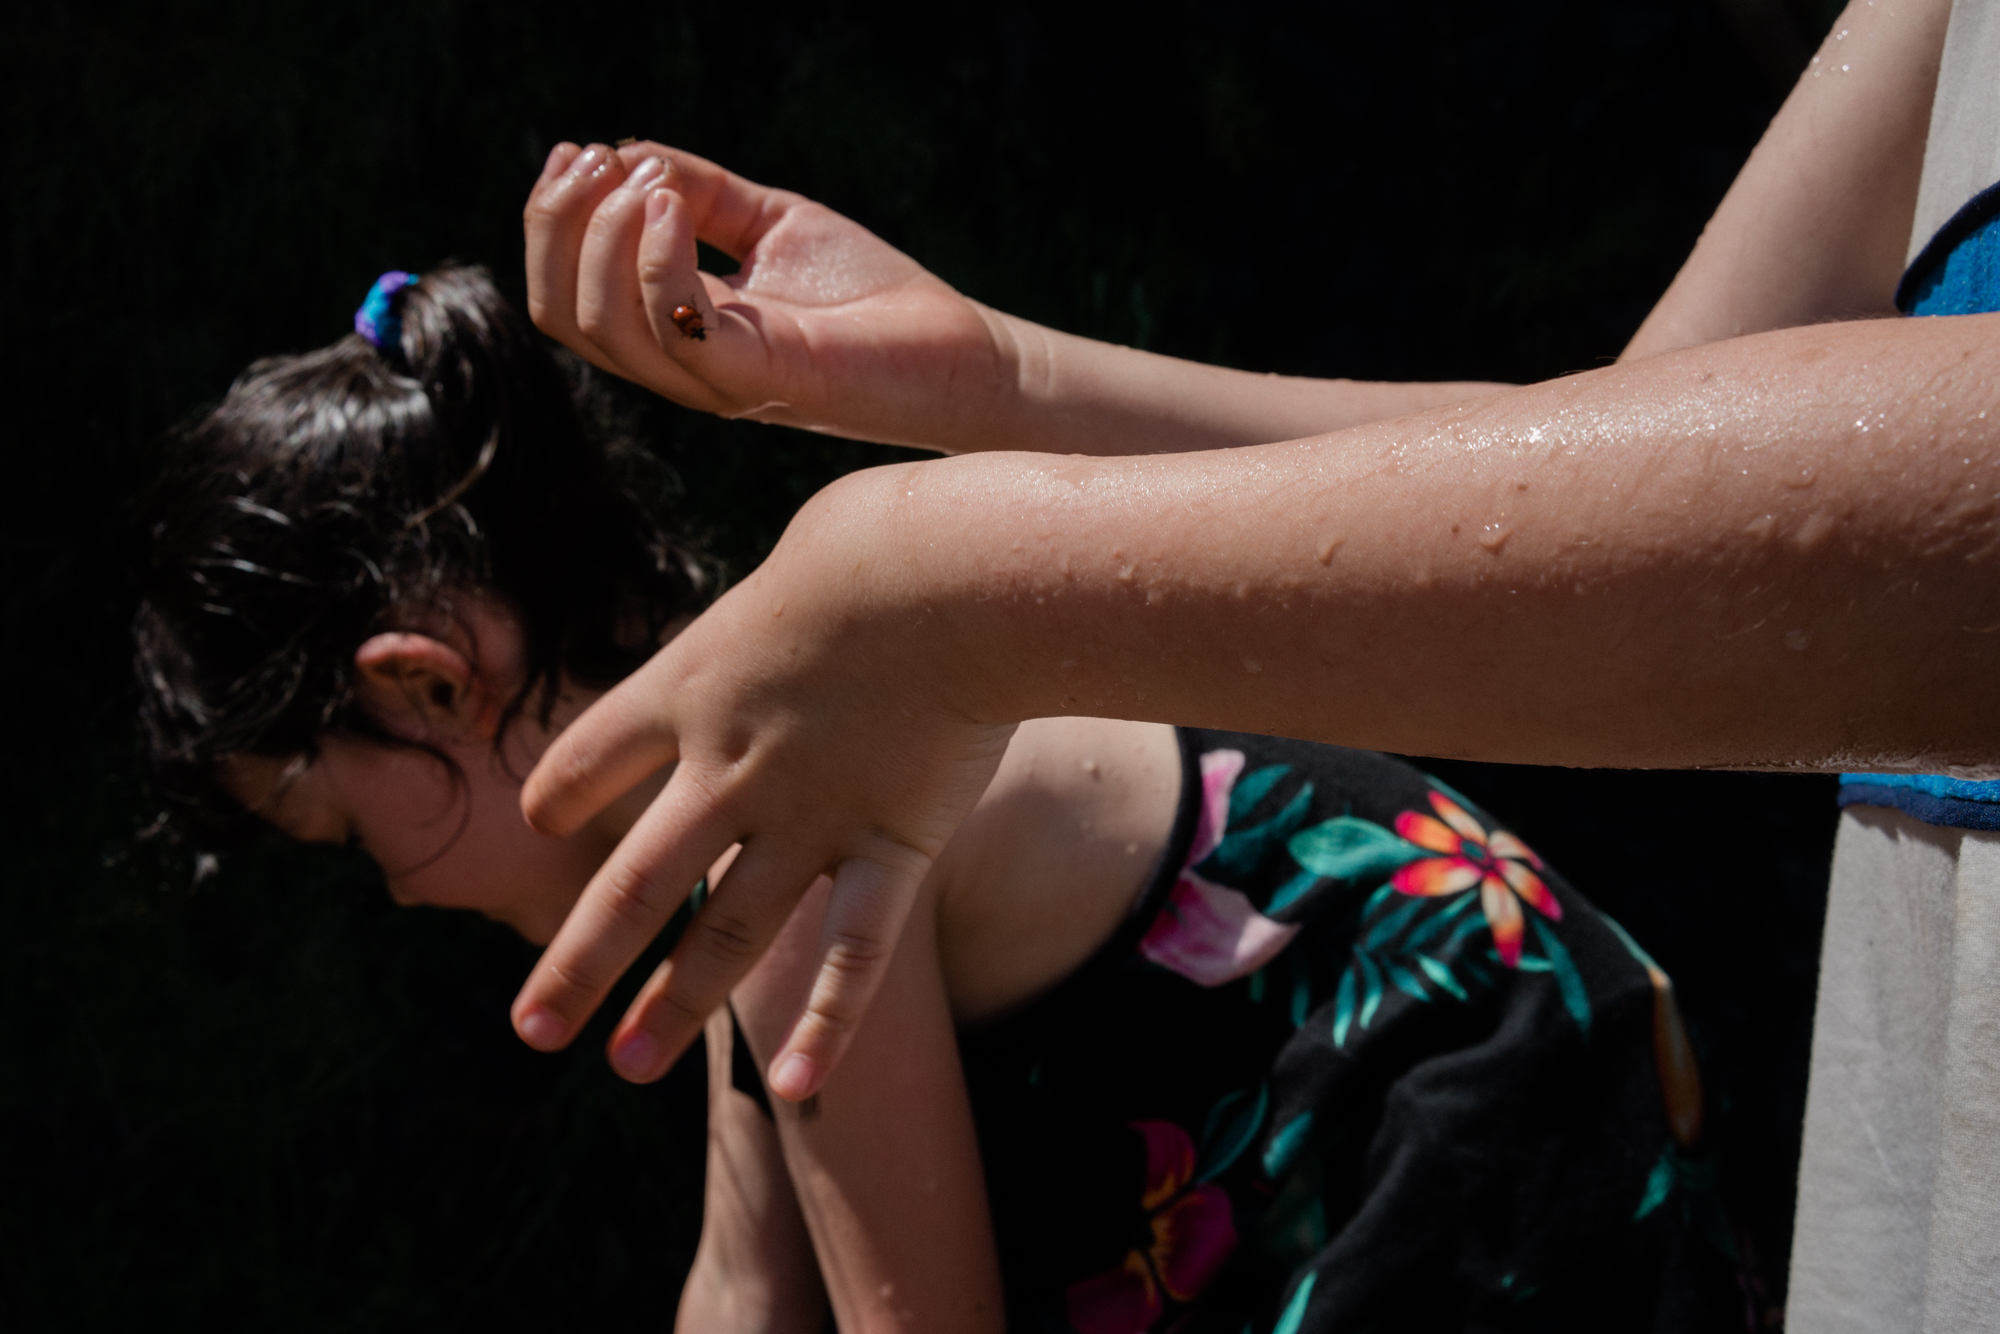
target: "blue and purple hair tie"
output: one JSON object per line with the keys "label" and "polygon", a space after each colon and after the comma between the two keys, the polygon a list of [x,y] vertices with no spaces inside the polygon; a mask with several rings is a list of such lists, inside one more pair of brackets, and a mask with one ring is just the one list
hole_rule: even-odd
{"label": "blue and purple hair tie", "polygon": [[419,275],[399,270],[392,270],[382,274],[374,283],[354,317],[354,330],[379,350],[401,354],[401,333],[400,302],[393,300],[403,289],[418,281]]}

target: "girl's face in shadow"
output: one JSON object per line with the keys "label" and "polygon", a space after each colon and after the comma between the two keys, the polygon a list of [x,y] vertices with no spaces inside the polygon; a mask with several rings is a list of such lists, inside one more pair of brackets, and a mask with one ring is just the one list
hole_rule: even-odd
{"label": "girl's face in shadow", "polygon": [[566,682],[547,727],[529,711],[510,722],[500,745],[494,745],[500,713],[523,679],[521,634],[506,610],[481,601],[432,635],[406,632],[377,636],[356,652],[358,703],[383,730],[430,750],[335,732],[321,736],[318,756],[301,768],[296,758],[236,755],[223,762],[218,777],[243,806],[288,835],[305,841],[349,843],[364,849],[381,867],[398,904],[476,909],[540,945],[550,939],[598,866],[665,781],[664,772],[617,802],[577,833],[559,840],[530,828],[518,806],[522,780],[556,734],[600,694]]}

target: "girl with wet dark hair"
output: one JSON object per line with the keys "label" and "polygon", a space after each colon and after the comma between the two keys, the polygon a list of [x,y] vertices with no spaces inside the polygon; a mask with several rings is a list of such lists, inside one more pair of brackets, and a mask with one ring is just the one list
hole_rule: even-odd
{"label": "girl with wet dark hair", "polygon": [[136,628],[143,719],[156,770],[171,794],[223,827],[242,810],[216,783],[222,758],[249,755],[311,760],[324,733],[342,730],[394,742],[358,703],[354,648],[378,633],[462,619],[475,592],[505,604],[518,620],[524,674],[498,708],[501,724],[525,710],[547,725],[564,677],[597,688],[617,682],[656,648],[667,625],[696,611],[713,588],[709,567],[669,526],[665,469],[621,432],[582,363],[565,353],[559,362],[478,267],[445,266],[422,276],[387,274],[357,318],[357,332],[315,352],[253,363],[214,411],[172,440],[150,503],[152,553]]}
{"label": "girl with wet dark hair", "polygon": [[[710,1150],[702,1242],[681,1303],[681,1329],[819,1332],[830,1302],[842,1330],[1313,1331],[1378,1321],[1402,1328],[1672,1328],[1691,1322],[1719,1258],[1688,1230],[1720,1219],[1702,1173],[1700,1087],[1664,974],[1493,817],[1398,760],[1304,742],[1068,716],[1018,727],[963,826],[939,851],[873,1007],[844,1062],[809,1104],[768,1097],[761,1076],[806,997],[827,929],[825,877],[709,1028]],[[154,496],[151,564],[135,634],[146,731],[162,782],[191,808],[222,821],[248,813],[298,838],[354,843],[379,862],[399,902],[475,908],[547,942],[622,837],[665,837],[639,818],[667,777],[660,772],[562,838],[536,833],[520,813],[522,779],[567,723],[687,622],[711,587],[702,559],[668,528],[645,454],[605,424],[582,370],[560,364],[476,268],[381,280],[349,336],[318,352],[256,363],[212,413],[175,439]],[[691,932],[744,943],[769,936],[739,887],[769,869],[771,843],[750,837],[721,858]],[[659,887],[619,886],[631,912]]]}

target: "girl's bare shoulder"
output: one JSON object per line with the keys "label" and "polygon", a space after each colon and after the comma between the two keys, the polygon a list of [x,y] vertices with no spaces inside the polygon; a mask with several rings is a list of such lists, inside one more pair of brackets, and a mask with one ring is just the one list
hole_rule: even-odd
{"label": "girl's bare shoulder", "polygon": [[1022,723],[987,793],[940,857],[935,873],[941,965],[955,1020],[972,1024],[997,1017],[1044,992],[1087,960],[1116,931],[1150,878],[1173,827],[1181,788],[1180,746],[1170,726],[1100,719],[1056,718]]}

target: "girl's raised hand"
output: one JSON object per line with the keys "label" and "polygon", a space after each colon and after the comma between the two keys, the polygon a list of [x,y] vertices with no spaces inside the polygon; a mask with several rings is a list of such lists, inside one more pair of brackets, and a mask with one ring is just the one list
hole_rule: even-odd
{"label": "girl's raised hand", "polygon": [[[812,1095],[838,1061],[890,960],[901,926],[934,859],[989,783],[1014,728],[971,717],[962,701],[980,698],[979,674],[923,660],[930,640],[901,613],[854,596],[856,570],[880,555],[873,527],[844,496],[873,506],[915,464],[852,476],[809,502],[769,560],[562,733],[531,774],[521,800],[530,823],[547,833],[566,835],[652,772],[676,764],[664,790],[592,879],[514,1004],[515,1028],[530,1045],[546,1050],[564,1046],[709,869],[733,844],[742,846],[672,955],[646,984],[610,1040],[611,1063],[627,1078],[643,1082],[662,1075],[765,950],[819,875],[832,877],[817,982],[766,1078],[773,1093],[793,1101]],[[951,681],[951,699],[926,682]]]}
{"label": "girl's raised hand", "polygon": [[[529,305],[535,324],[594,363],[694,409],[881,441],[955,450],[972,446],[992,429],[995,405],[1014,390],[1016,358],[1005,323],[857,224],[797,194],[764,188],[701,158],[651,142],[619,147],[558,145],[525,208]],[[698,271],[697,239],[738,261],[738,272],[723,277]]]}

